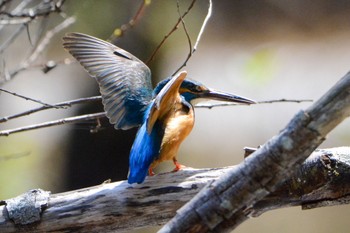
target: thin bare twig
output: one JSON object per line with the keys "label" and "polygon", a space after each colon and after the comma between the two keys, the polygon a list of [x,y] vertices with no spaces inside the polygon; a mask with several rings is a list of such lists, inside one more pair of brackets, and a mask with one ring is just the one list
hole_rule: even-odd
{"label": "thin bare twig", "polygon": [[184,17],[188,14],[193,7],[196,1],[197,0],[193,0],[184,14],[179,18],[177,22],[167,35],[165,35],[163,39],[156,48],[153,52],[150,57],[146,62],[146,64],[149,64],[154,58],[164,43],[170,36],[173,33],[177,30],[179,25]]}
{"label": "thin bare twig", "polygon": [[[13,14],[17,14],[25,9],[32,1],[33,0],[23,0],[10,12]],[[4,10],[6,6],[6,4],[11,3],[12,0],[8,1],[3,1],[1,5],[1,10]],[[0,30],[1,30],[8,24],[1,24],[0,26]],[[33,19],[30,19],[26,18],[26,22],[22,22],[25,23],[26,23],[32,20]],[[16,20],[15,18],[14,20]],[[20,20],[19,18],[18,20]],[[0,21],[1,23],[1,19]]]}
{"label": "thin bare twig", "polygon": [[62,6],[65,0],[63,0],[56,3],[53,1],[41,1],[39,4],[32,8],[27,9],[27,11],[25,11],[17,13],[2,11],[0,11],[0,16],[5,16],[9,18],[28,18],[32,20],[37,18],[39,17],[46,16],[50,14],[55,12],[57,13],[61,12],[60,6]]}
{"label": "thin bare twig", "polygon": [[15,30],[12,34],[12,35],[8,37],[6,41],[1,44],[0,49],[0,53],[1,53],[9,46],[14,42],[16,37],[18,37],[18,35],[27,27],[25,26],[27,25],[23,24]]}
{"label": "thin bare twig", "polygon": [[135,25],[142,15],[146,7],[146,6],[150,4],[150,1],[144,0],[141,4],[136,13],[128,22],[129,23],[124,24],[118,28],[116,28],[113,32],[113,34],[109,37],[108,41],[109,41],[114,44],[118,38],[124,35],[126,31]]}
{"label": "thin bare twig", "polygon": [[100,119],[101,118],[106,117],[106,116],[105,112],[100,112],[98,113],[81,115],[81,116],[70,117],[62,119],[46,122],[38,124],[31,125],[13,129],[0,131],[0,136],[9,136],[10,134],[38,129],[53,126],[65,124],[70,124],[79,122],[83,121]]}
{"label": "thin bare twig", "polygon": [[207,24],[211,16],[212,12],[212,0],[209,0],[209,5],[207,14],[204,20],[199,33],[197,37],[196,42],[193,48],[193,52],[191,53],[194,53],[196,51],[201,38]]}
{"label": "thin bare twig", "polygon": [[94,96],[92,97],[88,97],[71,100],[54,104],[53,104],[50,106],[43,106],[26,111],[16,114],[0,118],[0,123],[6,122],[9,120],[32,114],[37,112],[49,109],[56,108],[65,108],[70,107],[73,105],[90,102],[97,101],[101,100],[103,98],[100,96]]}
{"label": "thin bare twig", "polygon": [[[314,100],[308,99],[303,99],[299,100],[293,99],[287,99],[283,98],[281,99],[271,100],[261,101],[257,101],[256,104],[264,104],[279,103],[283,102],[296,103],[308,102],[312,102]],[[246,104],[234,103],[221,103],[211,104],[207,104],[203,103],[205,104],[198,104],[194,106],[197,108],[206,108],[210,109],[216,107],[220,107],[233,106],[242,105],[247,106]]]}
{"label": "thin bare twig", "polygon": [[[187,57],[183,63],[173,74],[174,75],[178,72],[184,67],[188,64],[187,63],[192,56],[195,52],[196,51],[202,35],[209,20],[211,16],[212,12],[212,1],[210,0],[209,1],[208,11],[206,16],[202,24],[199,34],[198,34],[196,42],[194,47],[190,51]],[[186,28],[184,25],[184,29],[187,36],[189,39],[189,36],[187,32]],[[182,19],[181,17],[181,20],[183,23]]]}
{"label": "thin bare twig", "polygon": [[51,40],[54,35],[55,35],[75,22],[75,17],[70,17],[68,18],[67,18],[62,22],[51,30],[47,31],[44,37],[41,41],[36,47],[35,49],[29,58],[24,61],[19,67],[10,74],[12,78],[18,74],[20,72],[28,68],[38,57],[44,50],[47,46]]}
{"label": "thin bare twig", "polygon": [[57,106],[56,106],[46,103],[42,102],[42,101],[31,98],[23,95],[12,92],[4,89],[0,88],[0,91],[7,93],[20,98],[34,102],[41,104],[47,107],[56,108],[61,108]]}
{"label": "thin bare twig", "polygon": [[[189,52],[185,61],[186,63],[192,55],[193,52],[192,43],[191,39],[187,30],[187,28],[182,16],[181,15],[179,3],[179,0],[177,0],[177,9],[179,16],[181,20],[181,24],[182,24],[184,31],[188,41],[189,48]],[[181,67],[175,71],[172,75],[173,76],[183,67]]]}

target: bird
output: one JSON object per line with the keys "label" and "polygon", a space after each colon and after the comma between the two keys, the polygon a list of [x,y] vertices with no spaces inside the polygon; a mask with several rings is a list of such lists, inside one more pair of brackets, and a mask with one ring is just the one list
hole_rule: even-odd
{"label": "bird", "polygon": [[181,71],[159,82],[153,90],[151,80],[151,71],[142,61],[130,53],[106,41],[81,33],[74,32],[66,34],[63,38],[63,46],[85,69],[98,83],[106,116],[115,129],[127,130],[135,127],[139,127],[133,144],[130,150],[128,183],[143,183],[147,175],[154,175],[153,169],[163,161],[172,160],[175,166],[174,171],[177,171],[185,167],[177,161],[177,153],[181,144],[190,133],[194,125],[194,105],[197,100],[206,99],[233,102],[247,105],[256,103],[255,101],[238,95],[218,91],[207,87],[201,83],[187,77],[187,71]]}

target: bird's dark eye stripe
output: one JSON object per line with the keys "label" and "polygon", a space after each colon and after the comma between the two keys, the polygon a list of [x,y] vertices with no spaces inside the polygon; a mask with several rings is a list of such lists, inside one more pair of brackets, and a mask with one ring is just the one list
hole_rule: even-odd
{"label": "bird's dark eye stripe", "polygon": [[123,54],[118,52],[119,51],[115,51],[112,53],[118,56],[123,57],[127,59],[132,60],[131,58]]}

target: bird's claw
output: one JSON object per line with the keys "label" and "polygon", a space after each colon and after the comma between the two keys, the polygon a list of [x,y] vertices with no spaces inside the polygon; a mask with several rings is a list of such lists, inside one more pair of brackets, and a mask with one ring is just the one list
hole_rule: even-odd
{"label": "bird's claw", "polygon": [[172,172],[176,172],[184,168],[186,168],[186,166],[181,164],[176,161],[174,161],[175,167]]}
{"label": "bird's claw", "polygon": [[149,176],[154,176],[155,174],[152,169],[153,168],[149,168],[148,172],[149,174]]}

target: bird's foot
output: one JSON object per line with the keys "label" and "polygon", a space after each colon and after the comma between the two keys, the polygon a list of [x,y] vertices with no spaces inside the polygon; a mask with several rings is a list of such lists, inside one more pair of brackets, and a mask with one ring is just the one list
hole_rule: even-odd
{"label": "bird's foot", "polygon": [[172,172],[176,172],[184,168],[186,168],[186,166],[181,164],[176,161],[178,160],[174,160],[175,167]]}
{"label": "bird's foot", "polygon": [[156,174],[154,173],[152,168],[149,168],[148,172],[149,174],[149,176],[154,176]]}

